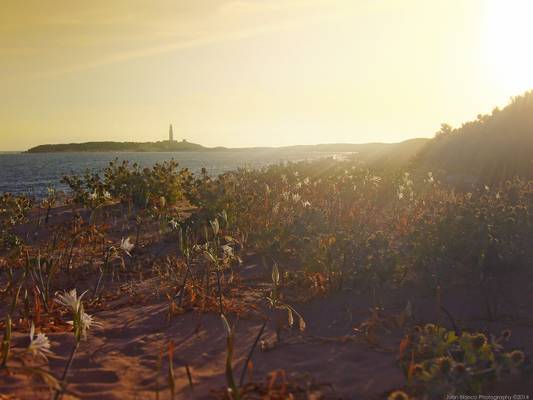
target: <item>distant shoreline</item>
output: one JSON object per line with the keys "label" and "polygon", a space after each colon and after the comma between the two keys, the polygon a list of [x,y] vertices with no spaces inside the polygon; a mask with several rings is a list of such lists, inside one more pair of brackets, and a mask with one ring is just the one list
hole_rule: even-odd
{"label": "distant shoreline", "polygon": [[60,144],[45,144],[30,148],[25,152],[30,153],[43,153],[90,152],[147,152],[202,151],[208,149],[203,146],[194,143],[190,143],[184,140],[180,142],[171,141],[149,142],[115,142],[111,141],[78,143]]}
{"label": "distant shoreline", "polygon": [[379,151],[405,143],[414,142],[425,142],[429,139],[412,139],[399,143],[366,143],[360,144],[344,143],[340,143],[309,145],[300,145],[277,147],[246,147],[238,148],[216,147],[206,147],[199,144],[184,141],[178,142],[168,142],[170,141],[140,143],[136,142],[93,142],[61,144],[46,144],[33,147],[22,153],[94,153],[111,152],[122,153],[171,152],[206,152],[221,151],[225,152],[256,151],[297,151],[342,152]]}

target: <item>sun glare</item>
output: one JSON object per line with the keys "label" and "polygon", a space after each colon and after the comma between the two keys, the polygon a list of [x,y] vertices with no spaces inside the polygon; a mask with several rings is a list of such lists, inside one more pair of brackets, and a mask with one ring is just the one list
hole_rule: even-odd
{"label": "sun glare", "polygon": [[533,38],[533,2],[529,0],[492,0],[490,4],[487,22],[488,33],[486,42],[488,54],[489,66],[493,74],[499,77],[500,83],[506,91],[517,93],[533,88],[533,53],[531,49]]}

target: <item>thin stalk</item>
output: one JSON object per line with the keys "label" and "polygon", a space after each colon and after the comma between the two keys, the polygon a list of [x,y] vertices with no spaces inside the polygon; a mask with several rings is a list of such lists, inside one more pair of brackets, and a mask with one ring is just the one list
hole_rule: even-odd
{"label": "thin stalk", "polygon": [[168,354],[168,381],[170,389],[171,395],[171,399],[174,400],[175,398],[175,379],[173,362],[174,350],[174,345],[172,341],[169,343]]}
{"label": "thin stalk", "polygon": [[460,336],[461,334],[461,330],[457,325],[455,320],[449,311],[442,305],[440,305],[440,309],[446,314],[449,319],[452,326],[455,332],[456,336]]}
{"label": "thin stalk", "polygon": [[220,275],[220,271],[217,265],[216,272],[217,279],[218,293],[219,303],[220,313],[223,314],[224,314],[223,306],[222,301],[222,293]]}
{"label": "thin stalk", "polygon": [[218,233],[216,233],[215,242],[214,256],[216,272],[217,280],[218,294],[219,302],[220,314],[224,316],[224,313],[222,301],[222,296],[221,279],[220,275],[221,273],[221,269],[219,265],[218,258],[218,250],[220,247],[220,243],[218,235]]}
{"label": "thin stalk", "polygon": [[79,346],[79,341],[76,340],[75,346],[73,348],[66,365],[61,380],[60,385],[60,389],[56,390],[53,400],[59,400],[61,399],[64,392],[67,380],[68,374],[72,365],[74,358],[76,352]]}
{"label": "thin stalk", "polygon": [[9,357],[11,342],[12,326],[11,315],[7,315],[5,321],[5,330],[3,339],[1,344],[2,358],[2,362],[0,367],[5,368]]}
{"label": "thin stalk", "polygon": [[5,330],[3,339],[1,344],[2,358],[2,362],[1,367],[5,367],[7,363],[9,356],[11,344],[12,328],[12,317],[14,313],[22,287],[22,283],[18,288],[13,298],[8,315],[6,316],[5,323]]}
{"label": "thin stalk", "polygon": [[48,224],[49,220],[50,212],[52,207],[50,206],[52,205],[48,205],[47,207],[45,219],[45,224]]}
{"label": "thin stalk", "polygon": [[157,365],[156,382],[156,386],[155,390],[156,392],[155,394],[156,400],[159,400],[160,396],[160,390],[159,377],[161,373],[162,367],[162,365],[163,351],[161,351],[158,357]]}
{"label": "thin stalk", "polygon": [[188,278],[190,274],[190,264],[188,256],[186,259],[186,273],[182,284],[179,293],[179,300],[178,304],[181,308],[183,297],[183,295]]}
{"label": "thin stalk", "polygon": [[192,379],[192,375],[188,364],[185,364],[185,367],[189,383],[192,392],[193,391],[194,391],[193,381]]}
{"label": "thin stalk", "polygon": [[226,359],[225,374],[229,397],[233,400],[240,400],[240,392],[235,382],[233,374],[232,360],[233,356],[233,340],[234,338],[233,331],[228,322],[225,316],[222,313],[221,317],[226,331]]}
{"label": "thin stalk", "polygon": [[68,260],[66,267],[68,273],[69,269],[70,271],[70,267],[72,262],[73,255],[73,251],[75,246],[76,240],[76,238],[75,237],[71,243]]}
{"label": "thin stalk", "polygon": [[138,247],[139,240],[140,236],[141,228],[141,222],[138,222],[137,225],[136,234],[135,243],[135,247]]}
{"label": "thin stalk", "polygon": [[104,272],[104,269],[100,268],[99,267],[100,271],[99,277],[96,283],[95,287],[93,291],[93,296],[91,297],[95,298],[96,296],[102,280]]}
{"label": "thin stalk", "polygon": [[266,319],[262,325],[249,352],[245,361],[239,382],[239,387],[243,386],[244,381],[248,367],[249,364],[254,352],[257,345],[265,329],[267,323]]}

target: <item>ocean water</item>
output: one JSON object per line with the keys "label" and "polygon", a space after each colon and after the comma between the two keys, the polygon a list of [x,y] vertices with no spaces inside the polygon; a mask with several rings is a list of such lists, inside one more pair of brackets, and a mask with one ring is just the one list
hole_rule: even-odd
{"label": "ocean water", "polygon": [[46,193],[48,187],[53,187],[59,190],[67,190],[60,182],[63,176],[73,173],[81,174],[88,169],[97,172],[106,167],[110,161],[116,159],[136,162],[142,166],[150,166],[157,162],[174,159],[179,162],[180,167],[189,168],[192,172],[197,173],[204,167],[210,175],[215,175],[241,167],[260,167],[281,162],[309,160],[330,156],[335,153],[314,152],[295,150],[252,150],[200,152],[146,153],[47,153],[40,154],[18,153],[0,153],[0,193],[9,192],[16,194],[26,194],[41,199]]}

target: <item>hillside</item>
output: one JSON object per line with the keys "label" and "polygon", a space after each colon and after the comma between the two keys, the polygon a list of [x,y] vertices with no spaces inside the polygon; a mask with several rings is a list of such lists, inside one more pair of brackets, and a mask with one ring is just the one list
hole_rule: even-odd
{"label": "hillside", "polygon": [[430,139],[422,138],[415,138],[396,143],[375,143],[353,144],[342,143],[328,144],[291,146],[284,149],[289,149],[311,151],[336,152],[349,152],[356,153],[356,158],[373,168],[399,168],[407,166],[410,161],[430,142]]}
{"label": "hillside", "polygon": [[141,143],[129,142],[97,142],[62,144],[49,144],[33,147],[26,152],[30,153],[73,152],[168,152],[191,151],[231,151],[235,152],[261,150],[279,152],[294,151],[334,153],[341,152],[355,153],[358,159],[373,167],[404,167],[430,139],[412,139],[399,143],[374,143],[356,144],[342,143],[288,146],[275,148],[270,147],[236,148],[217,147],[211,148],[188,142],[170,142],[166,141]]}
{"label": "hillside", "polygon": [[41,145],[31,148],[26,152],[31,153],[69,152],[156,152],[189,151],[198,151],[208,149],[201,145],[184,141],[180,142],[170,142],[166,141],[137,143],[138,142],[118,142],[107,141],[103,142],[91,142],[81,143],[59,144],[49,144]]}
{"label": "hillside", "polygon": [[500,182],[516,175],[527,178],[533,178],[533,90],[521,96],[514,97],[504,109],[494,109],[491,114],[479,115],[477,119],[463,124],[460,128],[454,129],[444,123],[441,129],[422,151],[415,158],[413,164],[415,168],[429,169],[447,176],[450,180],[467,182],[480,181],[486,183]]}
{"label": "hillside", "polygon": [[370,166],[376,168],[402,168],[406,166],[429,143],[431,139],[423,138],[416,138],[397,143],[389,144],[375,148],[373,151],[362,152],[360,156],[363,161]]}

